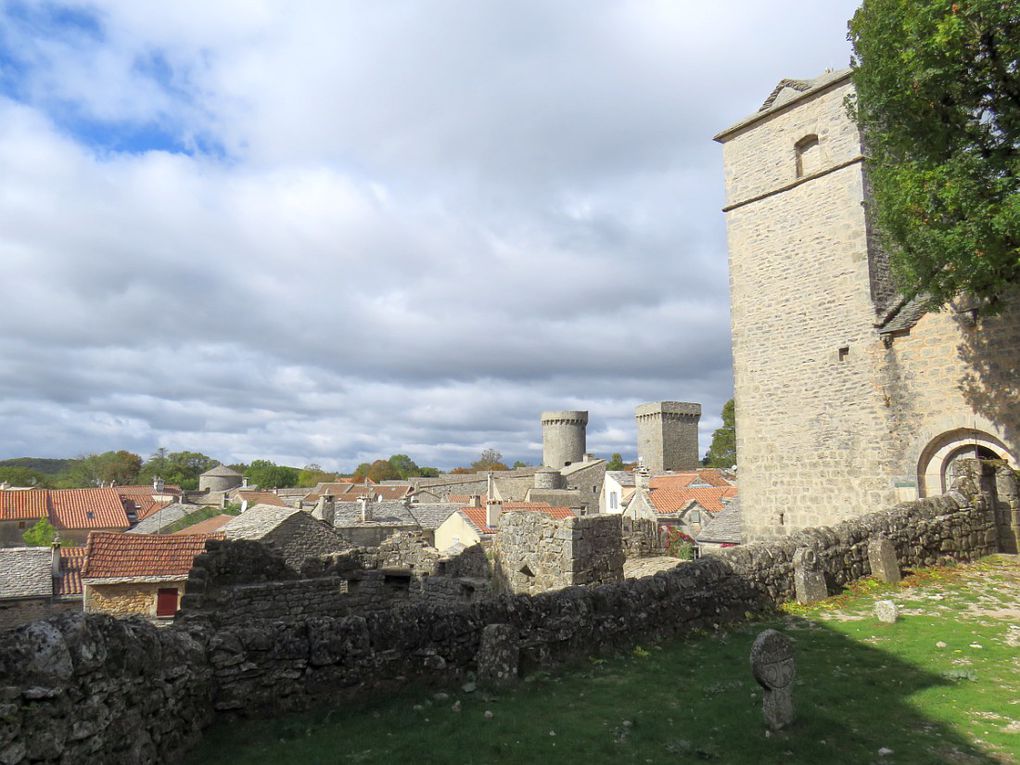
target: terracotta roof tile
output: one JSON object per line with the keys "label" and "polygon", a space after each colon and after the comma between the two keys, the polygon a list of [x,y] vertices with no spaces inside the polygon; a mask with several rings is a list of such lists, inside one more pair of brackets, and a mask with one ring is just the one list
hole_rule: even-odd
{"label": "terracotta roof tile", "polygon": [[723,499],[737,497],[737,487],[732,486],[722,487],[692,488],[668,487],[656,488],[654,484],[648,496],[658,514],[670,514],[678,512],[688,506],[694,500],[709,512],[720,512],[724,507]]}
{"label": "terracotta roof tile", "polygon": [[51,523],[59,529],[127,529],[130,525],[122,501],[114,488],[55,489],[50,491],[50,501],[52,509]]}
{"label": "terracotta roof tile", "polygon": [[659,488],[689,488],[693,485],[706,484],[715,487],[730,487],[734,484],[727,480],[719,469],[713,468],[707,468],[694,471],[681,472],[673,474],[656,476],[651,478],[649,484],[652,489]]}
{"label": "terracotta roof tile", "polygon": [[194,557],[204,552],[206,541],[211,538],[223,539],[223,534],[203,534],[159,536],[155,535],[133,535],[104,532],[90,532],[88,540],[85,565],[81,575],[84,580],[105,578],[186,576],[192,567]]}
{"label": "terracotta roof tile", "polygon": [[174,503],[171,501],[166,501],[138,498],[140,499],[126,499],[135,505],[136,519],[138,521],[144,520],[160,510],[164,509]]}
{"label": "terracotta roof tile", "polygon": [[126,485],[113,487],[121,497],[152,497],[158,495],[181,495],[181,490],[179,486],[166,484],[161,492],[156,492],[152,485]]}
{"label": "terracotta roof tile", "polygon": [[81,572],[84,565],[86,549],[85,547],[60,548],[60,568],[61,576],[57,583],[56,595],[63,596],[81,595],[83,591],[81,579]]}
{"label": "terracotta roof tile", "polygon": [[[568,507],[553,507],[545,503],[503,503],[502,512],[516,512],[520,511],[533,512],[539,512],[558,520],[574,517],[574,512]],[[458,510],[480,533],[490,535],[496,533],[496,529],[489,527],[486,523],[486,508],[463,507]]]}
{"label": "terracotta roof tile", "polygon": [[264,504],[282,507],[289,506],[281,498],[272,492],[262,491],[250,491],[242,490],[237,492],[236,497],[237,501],[247,501],[250,507],[256,504]]}
{"label": "terracotta roof tile", "polygon": [[36,520],[49,515],[49,492],[45,489],[19,489],[17,490],[0,490],[0,520],[6,521],[13,520]]}
{"label": "terracotta roof tile", "polygon": [[219,530],[228,523],[236,516],[221,514],[193,524],[173,533],[173,536],[203,534],[209,534]]}

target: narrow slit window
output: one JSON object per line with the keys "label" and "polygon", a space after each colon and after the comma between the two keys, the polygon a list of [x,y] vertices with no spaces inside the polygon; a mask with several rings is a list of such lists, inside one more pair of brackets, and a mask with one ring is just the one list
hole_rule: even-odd
{"label": "narrow slit window", "polygon": [[838,349],[838,359],[841,363],[846,360],[849,354],[849,346],[843,346]]}
{"label": "narrow slit window", "polygon": [[804,137],[795,145],[796,163],[796,177],[799,178],[816,173],[820,168],[820,155],[819,140],[817,135],[812,134]]}

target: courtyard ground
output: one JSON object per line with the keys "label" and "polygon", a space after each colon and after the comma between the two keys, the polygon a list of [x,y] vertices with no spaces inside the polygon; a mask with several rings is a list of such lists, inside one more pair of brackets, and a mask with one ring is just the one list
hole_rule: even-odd
{"label": "courtyard ground", "polygon": [[[336,709],[266,721],[222,722],[213,727],[189,764],[236,763],[278,765],[328,763],[585,763],[848,763],[984,765],[1020,762],[1020,561],[1014,556],[993,556],[973,564],[917,571],[895,587],[864,579],[848,592],[809,607],[791,605],[775,617],[653,646],[641,646],[624,656],[589,661],[558,673],[531,675],[513,691],[491,695],[479,690],[421,688]],[[798,719],[790,729],[769,736],[761,719],[761,692],[749,673],[749,650],[755,636],[766,627],[778,628],[796,640],[797,662],[795,701]],[[896,624],[881,624],[874,616],[875,600],[896,601],[902,617]]]}

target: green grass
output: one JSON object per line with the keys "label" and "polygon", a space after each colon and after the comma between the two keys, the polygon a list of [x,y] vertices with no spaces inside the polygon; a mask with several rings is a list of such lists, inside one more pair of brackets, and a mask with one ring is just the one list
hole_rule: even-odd
{"label": "green grass", "polygon": [[[413,688],[400,694],[318,712],[266,721],[220,722],[188,761],[192,765],[238,762],[275,765],[329,763],[726,763],[1020,763],[1020,562],[996,555],[974,565],[920,571],[897,587],[866,580],[844,594],[811,607],[792,606],[775,618],[656,646],[644,645],[616,658],[592,660],[556,674],[536,673],[512,691],[493,695],[464,692],[460,686],[443,689],[450,697],[438,701],[435,689]],[[795,639],[797,654],[795,697],[798,719],[789,730],[766,736],[761,715],[761,692],[749,674],[749,649],[756,634],[766,627],[779,628]],[[880,624],[872,614],[877,599],[894,599],[903,614],[895,625]]]}

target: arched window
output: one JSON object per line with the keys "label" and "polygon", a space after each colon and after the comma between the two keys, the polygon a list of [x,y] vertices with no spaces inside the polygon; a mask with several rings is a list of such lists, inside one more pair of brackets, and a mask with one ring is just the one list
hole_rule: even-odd
{"label": "arched window", "polygon": [[818,135],[812,134],[806,136],[796,143],[795,147],[796,161],[796,177],[800,178],[818,171],[821,166],[821,160]]}

